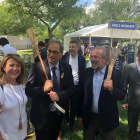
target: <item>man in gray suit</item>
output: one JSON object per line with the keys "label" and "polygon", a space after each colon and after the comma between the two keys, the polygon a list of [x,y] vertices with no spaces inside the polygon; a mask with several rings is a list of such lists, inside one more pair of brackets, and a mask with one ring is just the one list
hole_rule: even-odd
{"label": "man in gray suit", "polygon": [[124,85],[127,89],[127,85],[129,84],[128,95],[127,93],[125,99],[122,103],[122,106],[125,111],[128,111],[128,120],[129,136],[129,140],[137,140],[137,131],[138,121],[140,110],[140,50],[139,48],[137,55],[138,58],[137,59],[136,63],[132,63],[125,66],[123,74],[124,78]]}

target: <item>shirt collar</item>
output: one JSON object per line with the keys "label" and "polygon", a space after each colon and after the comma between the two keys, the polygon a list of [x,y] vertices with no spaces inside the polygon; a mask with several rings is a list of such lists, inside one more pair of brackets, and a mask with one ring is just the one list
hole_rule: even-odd
{"label": "shirt collar", "polygon": [[77,59],[78,57],[78,53],[77,56],[75,58],[70,54],[71,59]]}
{"label": "shirt collar", "polygon": [[6,47],[10,46],[10,44],[6,44],[2,47]]}
{"label": "shirt collar", "polygon": [[51,67],[57,67],[55,68],[59,69],[59,60],[56,66],[52,66],[52,64],[48,62],[50,70],[51,69],[53,68]]}
{"label": "shirt collar", "polygon": [[[104,75],[106,70],[107,65],[105,65],[103,69],[98,72],[102,72]],[[96,73],[95,69],[94,72],[95,73]]]}

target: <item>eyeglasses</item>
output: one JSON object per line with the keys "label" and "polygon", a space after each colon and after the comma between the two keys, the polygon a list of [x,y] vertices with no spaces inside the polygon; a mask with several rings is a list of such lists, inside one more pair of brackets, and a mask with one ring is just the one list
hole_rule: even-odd
{"label": "eyeglasses", "polygon": [[90,58],[94,58],[93,57],[96,59],[100,58],[104,58],[105,57],[100,57],[95,55],[91,55]]}
{"label": "eyeglasses", "polygon": [[52,53],[54,55],[58,55],[60,52],[48,50],[47,51],[50,55]]}
{"label": "eyeglasses", "polygon": [[7,53],[6,55],[10,57],[15,56],[20,57],[20,55],[12,53]]}

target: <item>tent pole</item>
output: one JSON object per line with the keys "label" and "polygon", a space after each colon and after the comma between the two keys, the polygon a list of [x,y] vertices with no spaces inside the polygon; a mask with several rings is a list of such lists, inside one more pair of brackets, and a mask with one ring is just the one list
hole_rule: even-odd
{"label": "tent pole", "polygon": [[112,37],[111,40],[111,46],[112,48],[113,39]]}
{"label": "tent pole", "polygon": [[89,34],[89,43],[91,47],[91,34]]}

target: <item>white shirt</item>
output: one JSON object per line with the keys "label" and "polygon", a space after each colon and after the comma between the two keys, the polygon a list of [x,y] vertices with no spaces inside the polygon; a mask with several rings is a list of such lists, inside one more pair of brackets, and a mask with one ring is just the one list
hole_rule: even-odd
{"label": "white shirt", "polygon": [[89,60],[89,62],[87,64],[87,68],[91,67],[91,60]]}
{"label": "white shirt", "polygon": [[[55,72],[59,85],[60,83],[60,74],[59,65],[59,61],[56,66],[54,67],[56,67]],[[50,70],[51,77],[52,83],[53,81],[53,70],[51,69],[55,66],[50,65],[52,64],[48,62]],[[56,108],[53,103],[50,103],[50,111],[56,111]]]}
{"label": "white shirt", "polygon": [[94,70],[93,81],[93,101],[92,105],[91,112],[96,113],[98,113],[98,103],[100,94],[101,88],[103,82],[104,76],[106,69],[107,65],[106,67],[106,64],[102,70],[97,72]]}
{"label": "white shirt", "polygon": [[75,58],[73,57],[72,56],[70,53],[69,64],[71,65],[73,78],[74,85],[78,85],[79,81],[78,67],[78,54]]}
{"label": "white shirt", "polygon": [[6,53],[4,54],[9,53],[13,53],[17,54],[17,50],[13,47],[8,44],[4,45],[1,49]]}
{"label": "white shirt", "polygon": [[[2,103],[1,107],[3,111],[0,115],[0,130],[2,134],[3,138],[4,139],[8,138],[8,140],[22,140],[26,137],[27,133],[27,116],[26,109],[27,97],[25,93],[25,86],[23,85],[15,85],[17,86],[7,84],[5,85],[3,85],[3,90],[0,86],[0,98]],[[20,111],[22,118],[22,123],[23,129],[19,130],[18,128],[19,124],[19,104],[20,102]],[[23,102],[23,96],[24,98],[24,105]],[[13,91],[11,90],[12,87]],[[20,90],[19,88],[20,86]],[[15,95],[13,94],[15,93]],[[16,97],[14,96],[16,95]],[[18,97],[18,101],[17,99]],[[19,103],[18,102],[19,99]],[[22,109],[22,113],[21,111]],[[11,88],[10,87],[11,85]],[[14,90],[14,93],[13,92]]]}
{"label": "white shirt", "polygon": [[140,63],[138,63],[138,59],[136,62],[139,73],[140,75]]}

